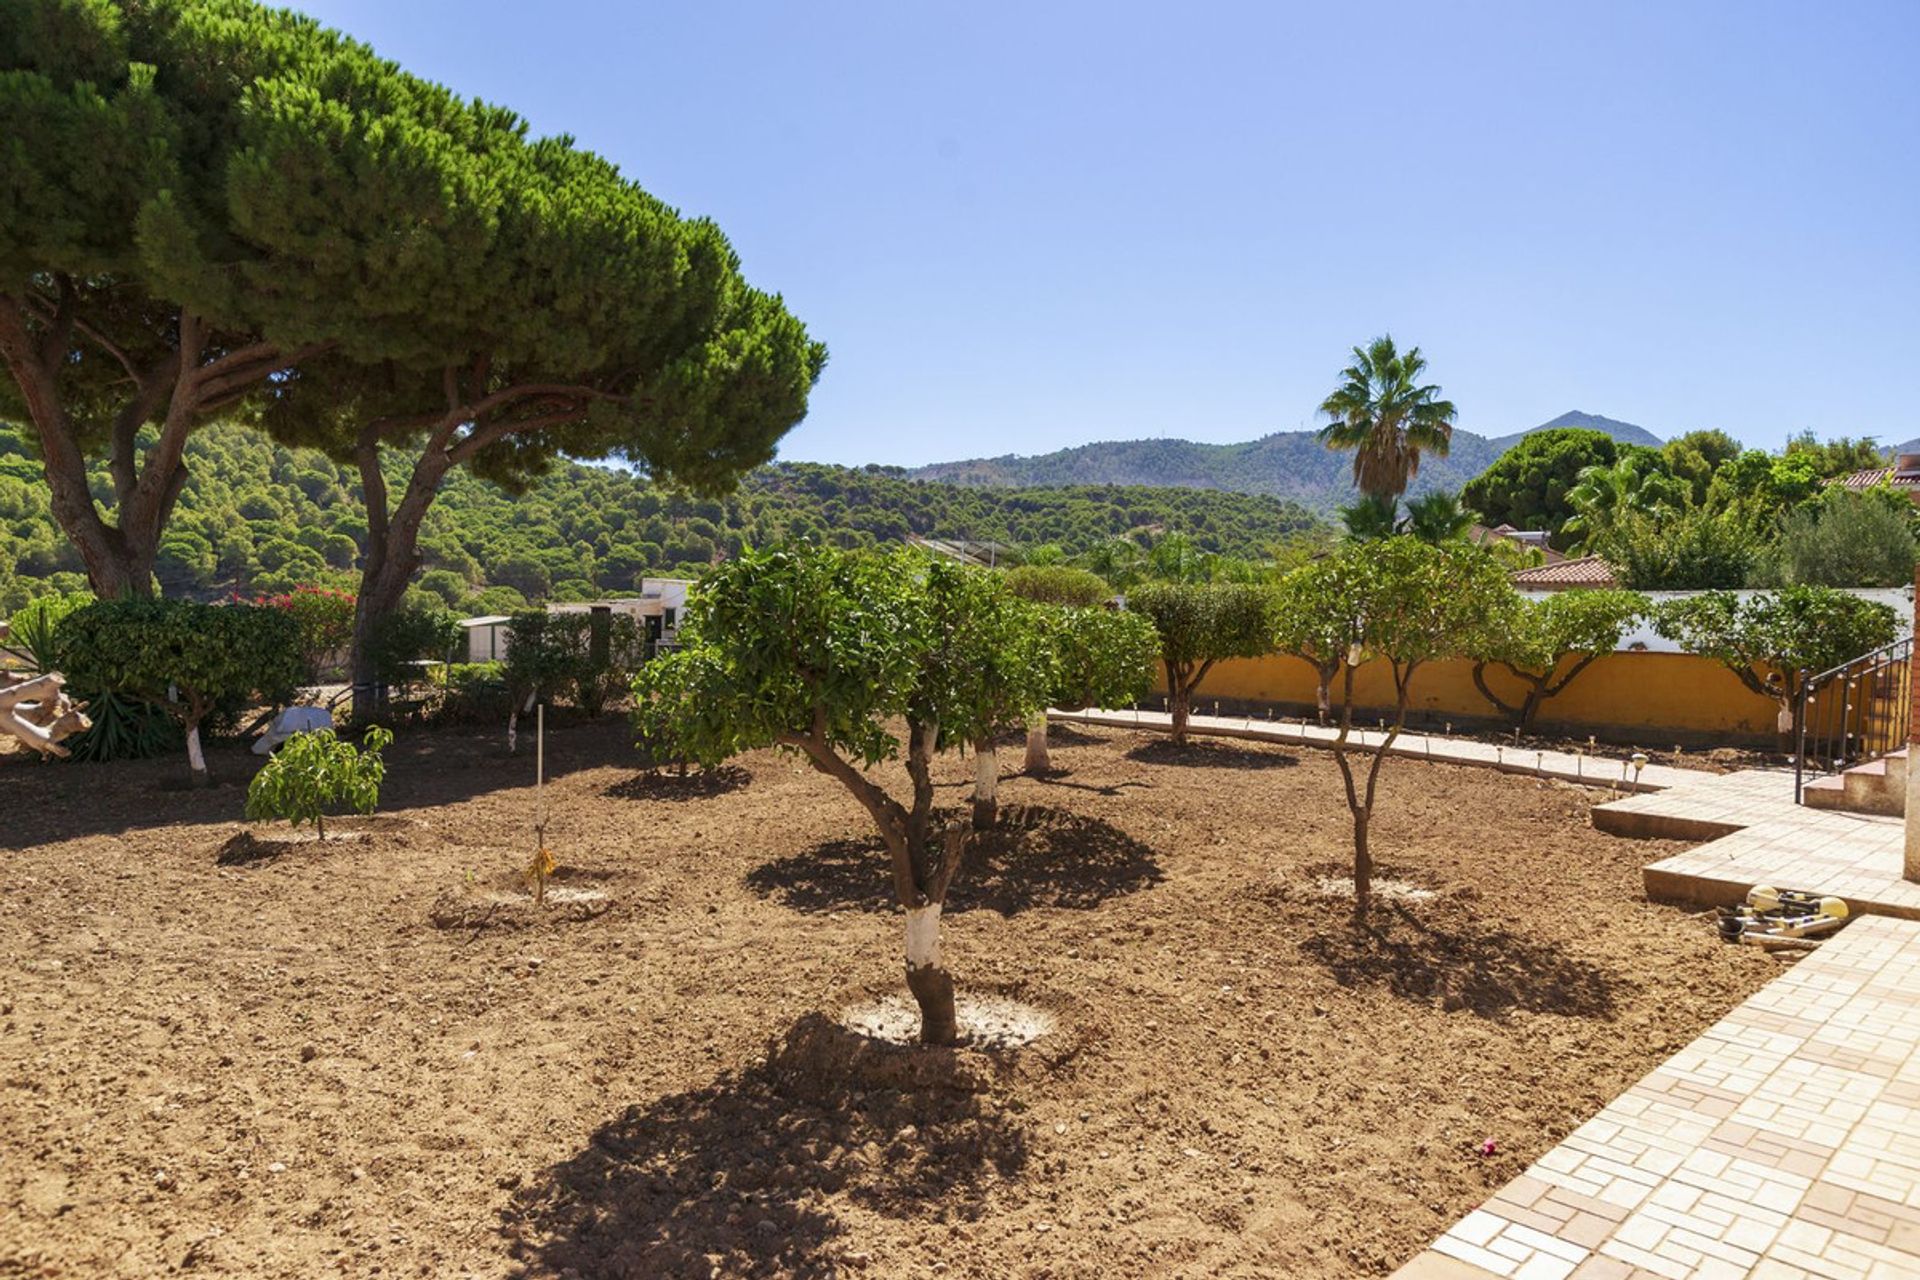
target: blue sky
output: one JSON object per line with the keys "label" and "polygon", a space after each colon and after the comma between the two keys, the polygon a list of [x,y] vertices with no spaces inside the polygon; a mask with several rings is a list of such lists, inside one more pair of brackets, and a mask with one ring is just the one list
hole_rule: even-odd
{"label": "blue sky", "polygon": [[757,285],[779,291],[833,351],[809,417],[782,445],[788,459],[907,464],[1160,435],[1224,442],[1310,426],[1351,345],[1384,331],[1424,348],[1465,429],[1502,435],[1575,408],[1637,422],[1664,435],[1713,425],[1770,448],[1799,428],[1897,441],[1920,435],[1914,392],[1920,361],[1920,3],[1618,3],[1224,4],[628,3],[611,0],[307,0],[299,6],[419,73],[519,111],[539,133],[570,133],[667,201],[720,222]]}

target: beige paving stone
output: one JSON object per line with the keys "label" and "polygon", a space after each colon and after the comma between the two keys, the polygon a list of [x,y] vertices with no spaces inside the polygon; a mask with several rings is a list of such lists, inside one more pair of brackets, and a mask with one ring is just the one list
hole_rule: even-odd
{"label": "beige paving stone", "polygon": [[1749,1276],[1789,1280],[1920,1280],[1920,1019],[1914,1003],[1886,997],[1920,992],[1920,923],[1863,916],[1625,1092],[1433,1245],[1442,1255],[1510,1280],[1648,1280],[1710,1280]]}

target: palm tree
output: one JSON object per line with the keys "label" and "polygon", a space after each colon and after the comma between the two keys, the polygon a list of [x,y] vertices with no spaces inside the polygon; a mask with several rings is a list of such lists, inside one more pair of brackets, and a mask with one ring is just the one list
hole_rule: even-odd
{"label": "palm tree", "polygon": [[1363,496],[1351,503],[1339,506],[1338,513],[1350,540],[1365,541],[1387,538],[1401,531],[1398,515],[1398,505],[1394,498]]}
{"label": "palm tree", "polygon": [[1478,513],[1463,506],[1455,493],[1435,491],[1406,503],[1405,531],[1422,542],[1438,545],[1465,537],[1478,518]]}
{"label": "palm tree", "polygon": [[1676,513],[1687,505],[1687,485],[1664,470],[1652,450],[1641,450],[1624,453],[1612,466],[1593,465],[1584,468],[1577,474],[1575,486],[1567,491],[1567,500],[1577,513],[1563,524],[1562,532],[1570,541],[1570,549],[1590,554],[1597,550],[1625,517],[1636,514],[1661,519]]}
{"label": "palm tree", "polygon": [[1369,497],[1397,499],[1417,474],[1423,450],[1444,458],[1448,452],[1456,406],[1440,398],[1438,386],[1418,382],[1427,365],[1418,347],[1399,353],[1390,336],[1381,336],[1365,348],[1353,348],[1354,363],[1342,372],[1343,384],[1323,401],[1319,410],[1332,420],[1318,434],[1328,448],[1354,450],[1353,474],[1356,485]]}

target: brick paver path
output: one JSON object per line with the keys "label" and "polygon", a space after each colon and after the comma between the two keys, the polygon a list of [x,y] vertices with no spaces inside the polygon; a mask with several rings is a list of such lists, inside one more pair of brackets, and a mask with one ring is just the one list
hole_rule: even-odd
{"label": "brick paver path", "polygon": [[1396,1274],[1396,1280],[1618,1280],[1744,1277],[1909,1280],[1920,1275],[1920,923],[1864,916],[1766,987],[1582,1126]]}

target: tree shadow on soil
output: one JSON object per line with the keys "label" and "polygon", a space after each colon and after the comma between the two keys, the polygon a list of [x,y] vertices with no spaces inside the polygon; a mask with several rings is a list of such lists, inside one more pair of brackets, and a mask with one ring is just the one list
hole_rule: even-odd
{"label": "tree shadow on soil", "polygon": [[[0,759],[0,786],[12,803],[0,830],[0,850],[15,850],[93,835],[119,834],[165,826],[242,821],[250,780],[267,758],[252,755],[245,743],[223,741],[209,745],[207,755],[216,785],[187,789],[185,754],[111,763],[17,762],[11,755]],[[382,813],[455,804],[497,791],[534,786],[535,760],[530,729],[523,728],[518,753],[507,754],[503,728],[432,727],[404,729],[383,755],[388,767],[379,802]],[[576,771],[637,764],[631,729],[623,717],[608,715],[597,720],[549,719],[545,763],[548,782]]]}
{"label": "tree shadow on soil", "polygon": [[[1029,1159],[1023,1125],[963,1080],[952,1050],[892,1050],[913,1057],[919,1084],[906,1088],[848,1070],[865,1041],[815,1013],[801,1020],[762,1065],[717,1077],[710,1085],[630,1108],[598,1129],[578,1153],[543,1172],[516,1193],[501,1220],[515,1259],[531,1273],[618,1277],[828,1277],[871,1262],[877,1274],[895,1274],[905,1259],[846,1257],[864,1251],[832,1208],[836,1198],[888,1217],[935,1223],[981,1217],[988,1188],[1019,1177]],[[953,1082],[942,1082],[942,1065],[955,1068]]]}
{"label": "tree shadow on soil", "polygon": [[1269,749],[1248,748],[1215,741],[1195,740],[1181,747],[1166,739],[1158,739],[1133,748],[1126,753],[1128,759],[1145,764],[1187,767],[1209,767],[1260,770],[1296,767],[1299,762],[1296,756]]}
{"label": "tree shadow on soil", "polygon": [[1038,785],[1062,787],[1066,789],[1083,791],[1109,797],[1117,797],[1132,789],[1152,789],[1153,783],[1131,780],[1108,784],[1095,784],[1070,781],[1071,772],[1063,769],[1053,769],[1043,773],[1027,772],[1021,776]]}
{"label": "tree shadow on soil", "polygon": [[[1005,807],[998,827],[974,837],[947,897],[947,913],[985,908],[1007,917],[1037,906],[1089,910],[1111,898],[1149,888],[1164,879],[1155,850],[1101,819],[1043,806]],[[890,912],[896,909],[886,848],[878,839],[830,841],[752,869],[745,879],[750,888],[789,907],[811,913],[844,910]]]}
{"label": "tree shadow on soil", "polygon": [[749,783],[751,775],[746,769],[732,765],[724,765],[716,768],[691,770],[683,777],[670,768],[652,772],[642,772],[604,788],[601,794],[607,798],[641,801],[653,800],[677,802],[711,798],[741,789]]}
{"label": "tree shadow on soil", "polygon": [[1536,941],[1497,925],[1487,925],[1466,916],[1443,921],[1431,918],[1441,911],[1433,903],[1419,906],[1376,900],[1367,926],[1356,926],[1347,919],[1348,904],[1334,906],[1341,918],[1324,926],[1299,944],[1302,954],[1325,967],[1341,986],[1382,986],[1406,1000],[1439,1001],[1447,1009],[1463,1009],[1483,1017],[1493,1017],[1514,1009],[1581,1017],[1608,1017],[1616,1010],[1616,977],[1554,944]]}

